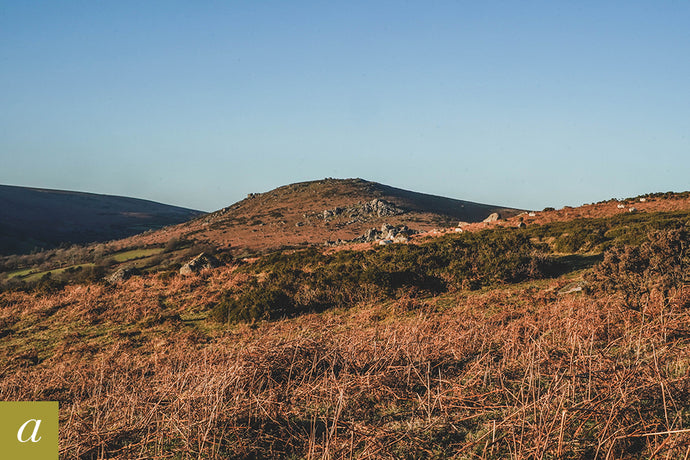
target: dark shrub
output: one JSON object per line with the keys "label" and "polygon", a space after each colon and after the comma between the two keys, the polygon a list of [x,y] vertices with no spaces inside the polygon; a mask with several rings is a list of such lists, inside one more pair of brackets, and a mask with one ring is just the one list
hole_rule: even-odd
{"label": "dark shrub", "polygon": [[34,291],[41,294],[52,294],[61,290],[65,287],[65,282],[54,278],[50,272],[42,276],[35,286]]}
{"label": "dark shrub", "polygon": [[226,294],[224,298],[213,308],[210,315],[211,319],[220,322],[236,323],[241,321],[250,322],[261,320],[276,319],[294,314],[292,299],[286,293],[276,289],[264,289],[254,284],[253,286],[238,295]]}
{"label": "dark shrub", "polygon": [[640,246],[620,245],[611,248],[605,252],[604,259],[588,277],[593,286],[606,292],[619,292],[623,294],[627,306],[639,310],[644,302],[648,301],[652,292],[657,292],[665,299],[674,291],[680,288],[689,281],[690,252],[688,248],[690,244],[690,232],[684,228],[649,232],[647,241]]}

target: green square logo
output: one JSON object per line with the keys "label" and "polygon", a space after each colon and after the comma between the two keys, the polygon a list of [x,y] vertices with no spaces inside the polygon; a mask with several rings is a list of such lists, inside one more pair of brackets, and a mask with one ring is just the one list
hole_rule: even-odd
{"label": "green square logo", "polygon": [[59,453],[58,446],[58,402],[45,401],[35,402],[10,402],[0,401],[0,454],[2,458],[22,460],[58,460]]}

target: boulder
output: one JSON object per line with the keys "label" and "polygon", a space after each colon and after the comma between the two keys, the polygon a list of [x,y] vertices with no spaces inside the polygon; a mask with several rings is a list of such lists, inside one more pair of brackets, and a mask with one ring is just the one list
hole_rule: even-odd
{"label": "boulder", "polygon": [[398,233],[398,229],[390,224],[384,223],[381,228],[381,234],[383,239],[387,239],[392,240]]}
{"label": "boulder", "polygon": [[129,279],[134,276],[137,276],[141,274],[140,270],[135,267],[123,267],[114,272],[111,276],[107,278],[107,281],[114,284],[120,282],[125,281]]}
{"label": "boulder", "polygon": [[363,236],[364,242],[372,242],[376,240],[381,236],[379,232],[375,229],[369,229]]}
{"label": "boulder", "polygon": [[395,243],[405,243],[409,242],[409,237],[402,233],[398,233],[393,239],[392,241]]}
{"label": "boulder", "polygon": [[185,264],[181,267],[179,273],[182,275],[188,275],[199,272],[205,269],[215,268],[221,265],[221,264],[216,258],[209,254],[202,253],[197,256]]}
{"label": "boulder", "polygon": [[483,220],[483,222],[488,223],[497,221],[500,219],[500,215],[497,213],[493,213]]}

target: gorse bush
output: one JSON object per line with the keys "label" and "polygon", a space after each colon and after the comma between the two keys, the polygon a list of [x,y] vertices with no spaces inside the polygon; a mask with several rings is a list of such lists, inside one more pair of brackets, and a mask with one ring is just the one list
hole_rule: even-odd
{"label": "gorse bush", "polygon": [[555,250],[564,253],[571,253],[589,251],[594,249],[599,245],[603,243],[608,239],[605,236],[605,229],[600,227],[588,228],[584,226],[580,228],[574,228],[568,233],[561,234],[555,241]]}
{"label": "gorse bush", "polygon": [[499,283],[513,283],[531,279],[541,278],[550,275],[553,271],[553,265],[551,260],[547,255],[548,246],[533,244],[527,235],[519,231],[509,229],[469,234],[466,238],[452,240],[446,251],[450,257],[447,272],[458,286],[467,280],[477,286],[486,286]]}
{"label": "gorse bush", "polygon": [[225,293],[212,312],[211,318],[223,322],[252,321],[262,319],[274,319],[310,311],[318,311],[334,307],[351,307],[362,301],[396,298],[405,295],[437,294],[450,289],[475,288],[503,283],[511,283],[548,276],[552,273],[552,263],[544,251],[546,246],[535,246],[525,234],[513,229],[500,229],[483,232],[449,236],[419,245],[391,245],[368,251],[342,251],[332,254],[323,254],[314,248],[292,253],[278,253],[266,256],[243,269],[255,277],[254,281],[236,290]]}
{"label": "gorse bush", "polygon": [[631,308],[639,309],[650,300],[650,296],[655,293],[666,299],[690,280],[690,233],[686,227],[682,228],[650,232],[647,236],[647,241],[639,246],[625,245],[614,246],[605,252],[604,259],[588,277],[593,289],[599,289],[605,292],[618,292],[623,294],[626,305]]}
{"label": "gorse bush", "polygon": [[237,296],[226,294],[216,307],[211,311],[211,318],[219,322],[229,322],[263,320],[274,319],[294,313],[293,308],[293,301],[287,293],[281,290],[274,288],[263,288],[255,283],[250,287]]}

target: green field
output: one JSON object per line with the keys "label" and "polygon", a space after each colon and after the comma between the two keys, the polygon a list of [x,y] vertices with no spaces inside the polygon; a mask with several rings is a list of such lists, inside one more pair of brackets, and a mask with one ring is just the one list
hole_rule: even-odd
{"label": "green field", "polygon": [[33,268],[27,268],[29,269],[24,269],[12,272],[7,273],[8,278],[18,277],[22,277],[30,274],[35,271],[34,270]]}
{"label": "green field", "polygon": [[10,278],[20,278],[26,281],[36,281],[40,279],[47,274],[51,274],[51,276],[61,274],[71,269],[77,269],[81,268],[92,267],[96,265],[92,263],[82,264],[74,265],[67,267],[45,271],[33,273],[33,269],[28,269],[10,273],[8,276]]}
{"label": "green field", "polygon": [[[36,268],[27,268],[7,273],[7,279],[15,278],[30,282],[36,281],[50,273],[52,276],[61,274],[71,269],[76,269],[96,266],[94,263],[83,263],[55,269],[38,271]],[[120,263],[137,260],[143,260],[159,254],[165,250],[162,248],[150,248],[148,249],[138,249],[121,252],[112,255],[112,259],[118,263]]]}
{"label": "green field", "polygon": [[124,262],[143,258],[162,253],[165,250],[162,248],[152,248],[150,249],[139,249],[127,251],[115,254],[112,258],[118,262]]}

